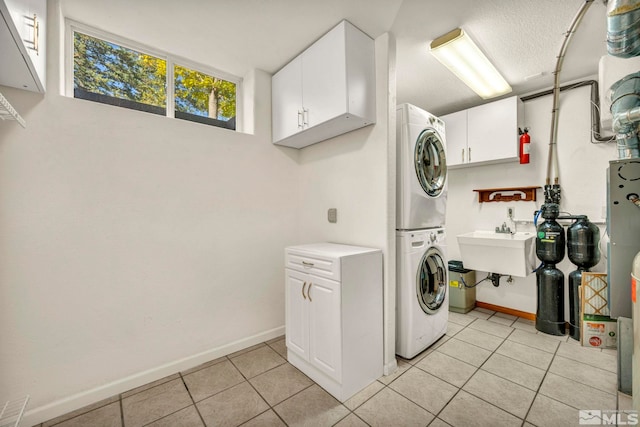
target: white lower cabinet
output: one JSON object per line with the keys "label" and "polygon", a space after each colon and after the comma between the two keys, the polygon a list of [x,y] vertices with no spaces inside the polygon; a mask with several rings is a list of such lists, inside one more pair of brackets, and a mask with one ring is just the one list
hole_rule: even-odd
{"label": "white lower cabinet", "polygon": [[381,250],[328,243],[320,243],[286,248],[286,343],[289,362],[298,368],[340,401],[344,401],[380,377],[383,372],[383,342],[382,255]]}

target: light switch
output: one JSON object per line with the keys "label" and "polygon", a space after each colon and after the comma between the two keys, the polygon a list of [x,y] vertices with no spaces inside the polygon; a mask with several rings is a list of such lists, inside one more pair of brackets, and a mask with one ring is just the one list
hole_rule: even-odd
{"label": "light switch", "polygon": [[337,209],[335,208],[331,208],[329,209],[328,210],[328,221],[331,223],[337,223]]}

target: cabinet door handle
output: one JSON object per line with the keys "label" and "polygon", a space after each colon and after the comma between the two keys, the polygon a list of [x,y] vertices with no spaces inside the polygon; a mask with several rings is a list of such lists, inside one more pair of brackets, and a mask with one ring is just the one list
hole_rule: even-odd
{"label": "cabinet door handle", "polygon": [[312,281],[311,283],[310,281],[309,286],[307,291],[307,295],[310,302],[312,302],[312,299],[310,293],[312,285]]}
{"label": "cabinet door handle", "polygon": [[461,162],[464,163],[465,157],[465,151],[464,147],[461,151]]}
{"label": "cabinet door handle", "polygon": [[300,110],[299,109],[297,113],[298,115],[298,128],[300,128],[300,130],[303,126],[303,112]]}
{"label": "cabinet door handle", "polygon": [[314,263],[310,263],[308,262],[302,261],[302,264],[307,267],[313,267],[314,265]]}
{"label": "cabinet door handle", "polygon": [[471,147],[469,147],[468,150],[468,161],[471,162]]}
{"label": "cabinet door handle", "polygon": [[33,29],[33,36],[32,40],[23,40],[31,45],[30,49],[35,51],[37,56],[39,53],[39,23],[37,19],[37,15],[35,13],[32,18],[30,17],[24,17],[32,21],[31,25]]}
{"label": "cabinet door handle", "polygon": [[305,108],[303,108],[303,126],[309,126],[309,110]]}
{"label": "cabinet door handle", "polygon": [[305,288],[307,284],[308,283],[304,282],[303,285],[302,291],[303,299],[306,299],[305,292]]}

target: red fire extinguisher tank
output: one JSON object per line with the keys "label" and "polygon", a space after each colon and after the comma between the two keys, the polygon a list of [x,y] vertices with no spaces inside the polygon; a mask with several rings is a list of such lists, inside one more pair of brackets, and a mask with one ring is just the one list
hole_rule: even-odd
{"label": "red fire extinguisher tank", "polygon": [[520,136],[519,155],[520,164],[528,164],[530,161],[530,137],[528,133],[528,128],[524,128],[524,131],[519,129]]}

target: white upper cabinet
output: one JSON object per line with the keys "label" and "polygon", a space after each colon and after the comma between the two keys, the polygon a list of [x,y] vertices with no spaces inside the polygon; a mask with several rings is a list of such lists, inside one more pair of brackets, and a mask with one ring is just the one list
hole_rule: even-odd
{"label": "white upper cabinet", "polygon": [[441,118],[445,123],[445,136],[447,159],[447,166],[450,167],[463,164],[466,162],[467,154],[467,110],[463,110],[441,117]]}
{"label": "white upper cabinet", "polygon": [[46,77],[46,0],[0,0],[0,14],[3,18],[0,22],[0,56],[2,63],[0,70],[0,84],[36,92],[44,93]]}
{"label": "white upper cabinet", "polygon": [[302,126],[301,101],[302,85],[302,57],[297,57],[272,78],[272,134],[274,142],[279,141],[299,131]]}
{"label": "white upper cabinet", "polygon": [[375,123],[375,78],[374,41],[347,21],[343,21],[273,76],[272,81],[272,131],[274,143],[297,148],[301,148],[358,128]]}
{"label": "white upper cabinet", "polygon": [[468,166],[515,161],[519,159],[519,139],[518,128],[523,126],[523,102],[516,96],[511,97],[440,117],[445,123],[445,129],[448,158],[448,166],[454,168]]}
{"label": "white upper cabinet", "polygon": [[346,44],[345,35],[346,25],[342,25],[327,34],[307,49],[301,57],[302,63],[302,105],[305,111],[305,125],[310,128],[326,122],[340,114],[348,111],[348,100],[347,83],[345,78],[346,62],[345,54],[346,50]]}

